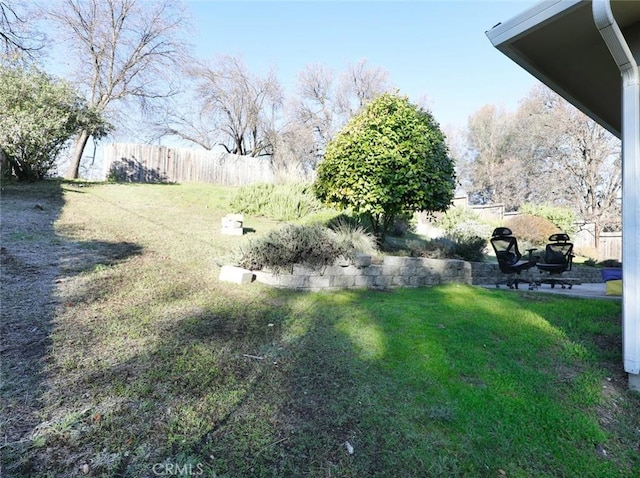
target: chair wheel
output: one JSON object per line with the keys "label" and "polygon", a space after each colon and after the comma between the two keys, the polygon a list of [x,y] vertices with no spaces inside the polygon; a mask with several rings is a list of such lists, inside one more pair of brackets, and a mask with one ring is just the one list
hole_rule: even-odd
{"label": "chair wheel", "polygon": [[565,285],[560,286],[563,288],[561,289],[565,289],[566,288]]}

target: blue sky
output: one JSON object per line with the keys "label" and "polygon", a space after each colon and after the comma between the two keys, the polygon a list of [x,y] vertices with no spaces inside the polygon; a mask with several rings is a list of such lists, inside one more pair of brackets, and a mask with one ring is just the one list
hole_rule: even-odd
{"label": "blue sky", "polygon": [[199,57],[214,58],[218,53],[240,56],[251,71],[261,74],[273,66],[286,93],[292,93],[297,73],[307,64],[321,63],[340,71],[345,69],[347,64],[366,59],[368,65],[383,68],[389,72],[391,82],[404,94],[417,101],[426,95],[433,114],[443,127],[464,127],[469,116],[486,104],[494,104],[514,111],[518,103],[538,81],[493,47],[485,34],[491,27],[516,15],[538,2],[530,0],[484,0],[344,1],[339,2],[318,0],[283,2],[267,0],[249,1],[188,0],[186,4],[192,15],[195,28],[192,40]]}

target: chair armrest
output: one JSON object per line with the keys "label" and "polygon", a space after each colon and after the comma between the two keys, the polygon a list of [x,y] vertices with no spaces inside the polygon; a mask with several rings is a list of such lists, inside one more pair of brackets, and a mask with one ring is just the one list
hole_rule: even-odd
{"label": "chair armrest", "polygon": [[531,262],[537,262],[537,261],[539,257],[537,256],[533,256],[532,253],[537,250],[539,249],[535,248],[531,248],[526,250],[528,254],[528,261]]}
{"label": "chair armrest", "polygon": [[572,268],[573,258],[576,256],[572,253],[568,255],[567,260],[568,258],[568,263],[566,271],[568,271],[572,270]]}

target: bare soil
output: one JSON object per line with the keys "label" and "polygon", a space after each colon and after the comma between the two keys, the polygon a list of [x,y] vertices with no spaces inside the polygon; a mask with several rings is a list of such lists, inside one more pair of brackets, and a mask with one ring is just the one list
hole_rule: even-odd
{"label": "bare soil", "polygon": [[1,198],[2,202],[0,215],[1,227],[0,269],[1,273],[0,352],[2,359],[2,407],[4,411],[2,423],[2,446],[28,441],[34,428],[40,421],[39,411],[43,385],[42,375],[50,344],[49,340],[55,310],[58,303],[55,287],[61,276],[59,262],[61,257],[72,252],[68,249],[69,245],[56,237],[53,226],[62,206],[61,194],[42,196],[37,199],[21,190],[10,186],[3,188]]}

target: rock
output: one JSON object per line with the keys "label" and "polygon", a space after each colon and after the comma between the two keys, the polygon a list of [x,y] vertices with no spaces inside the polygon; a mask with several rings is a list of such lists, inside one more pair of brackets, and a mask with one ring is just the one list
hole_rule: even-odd
{"label": "rock", "polygon": [[253,272],[243,268],[235,266],[226,265],[221,268],[219,279],[221,281],[230,282],[238,284],[246,284],[250,283],[254,280],[254,276]]}

